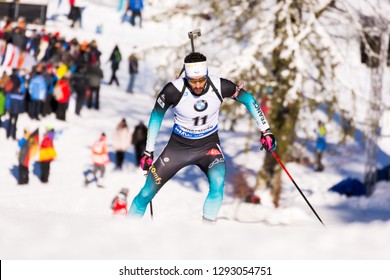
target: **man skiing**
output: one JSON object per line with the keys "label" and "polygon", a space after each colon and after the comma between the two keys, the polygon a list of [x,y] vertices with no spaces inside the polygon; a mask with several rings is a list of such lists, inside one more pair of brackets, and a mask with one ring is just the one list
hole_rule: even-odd
{"label": "man skiing", "polygon": [[[277,142],[270,130],[270,127],[259,105],[252,95],[229,80],[208,75],[207,59],[202,53],[194,52],[186,56],[184,62],[185,78],[180,78],[168,83],[159,94],[152,111],[148,126],[148,134],[146,148],[140,164],[142,169],[149,171],[145,184],[133,201],[129,211],[129,216],[142,217],[148,204],[165,183],[170,179],[182,168],[189,165],[197,165],[206,175],[210,184],[208,193],[203,206],[203,220],[207,222],[215,222],[223,199],[225,175],[226,170],[225,161],[220,145],[218,134],[218,122],[219,110],[224,98],[232,98],[246,106],[249,112],[256,122],[261,132],[261,144],[267,151],[272,151],[276,148]],[[174,124],[172,134],[165,148],[157,160],[153,163],[155,141],[165,113],[170,106],[174,112]]]}

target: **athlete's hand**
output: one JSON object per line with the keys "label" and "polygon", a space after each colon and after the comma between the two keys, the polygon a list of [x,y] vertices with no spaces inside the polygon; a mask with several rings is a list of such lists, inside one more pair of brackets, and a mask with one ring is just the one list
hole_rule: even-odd
{"label": "athlete's hand", "polygon": [[260,149],[262,150],[265,149],[268,151],[273,151],[276,149],[277,143],[275,136],[273,135],[269,129],[265,130],[267,131],[262,132],[261,139],[260,137],[260,142],[262,146]]}
{"label": "athlete's hand", "polygon": [[153,163],[153,150],[152,152],[146,151],[144,151],[144,153],[140,161],[140,166],[143,170],[148,171]]}

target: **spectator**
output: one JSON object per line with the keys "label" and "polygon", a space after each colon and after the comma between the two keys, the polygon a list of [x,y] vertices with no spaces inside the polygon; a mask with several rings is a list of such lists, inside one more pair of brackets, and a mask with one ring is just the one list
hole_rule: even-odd
{"label": "spectator", "polygon": [[74,28],[76,23],[79,22],[79,25],[81,29],[82,27],[82,12],[80,8],[80,7],[75,6],[75,0],[69,0],[70,7],[70,11],[68,15],[68,19],[72,20],[71,27]]}
{"label": "spectator", "polygon": [[[92,147],[92,152],[93,170],[92,172],[95,180],[97,181],[97,186],[100,187],[104,187],[103,182],[103,180],[105,172],[105,165],[109,163],[109,158],[107,150],[106,136],[105,133],[102,133],[99,138],[99,139]],[[99,177],[97,177],[97,172],[101,173]],[[89,181],[86,181],[85,184],[88,185]]]}
{"label": "spectator", "polygon": [[49,48],[50,44],[49,39],[50,39],[48,35],[47,35],[42,32],[43,33],[39,36],[42,36],[40,42],[39,46],[39,50],[36,57],[38,61],[44,61],[48,60],[46,58],[47,49]]}
{"label": "spectator", "polygon": [[128,208],[127,205],[128,189],[126,188],[122,188],[118,195],[115,196],[112,202],[111,207],[112,210],[114,215],[125,215],[128,213],[127,208]]}
{"label": "spectator", "polygon": [[89,65],[86,74],[90,91],[90,93],[88,97],[87,106],[90,109],[93,105],[96,110],[99,110],[100,104],[99,98],[100,92],[100,84],[103,77],[103,72],[101,68],[100,69],[100,64],[98,60],[96,60],[93,64]]}
{"label": "spectator", "polygon": [[71,84],[73,89],[76,93],[76,106],[75,111],[76,115],[80,115],[82,108],[84,104],[86,94],[88,83],[86,75],[86,64],[81,64],[81,65],[77,67],[76,71],[73,74],[71,78]]}
{"label": "spectator", "polygon": [[21,81],[19,77],[17,69],[13,69],[10,76],[7,80],[5,85],[6,97],[6,109],[9,113],[9,119],[6,131],[7,139],[11,136],[14,140],[16,139],[17,123],[19,114],[25,111],[25,96],[24,91],[21,90]]}
{"label": "spectator", "polygon": [[7,17],[6,16],[4,20],[5,22],[5,23],[1,30],[2,34],[3,32],[3,37],[4,41],[9,42],[11,42],[12,31],[13,29],[13,24],[11,19]]}
{"label": "spectator", "polygon": [[34,157],[36,153],[38,148],[39,138],[39,131],[37,128],[34,132],[30,134],[26,128],[24,131],[24,137],[18,141],[18,145],[20,148],[19,157],[18,155],[19,163],[19,169],[18,184],[27,184],[29,180],[29,165],[30,159]]}
{"label": "spectator", "polygon": [[42,74],[43,70],[43,65],[40,63],[36,66],[35,71],[35,76],[30,80],[29,85],[30,102],[29,103],[29,114],[30,118],[34,119],[39,120],[39,116],[42,111],[43,105],[47,97],[47,85],[45,79]]}
{"label": "spectator", "polygon": [[7,137],[8,139],[11,135],[14,140],[16,139],[17,123],[19,114],[24,112],[25,110],[25,96],[23,95],[18,92],[14,93],[10,93],[9,96],[10,101],[9,104],[9,114],[10,116],[7,128]]}
{"label": "spectator", "polygon": [[57,111],[56,110],[57,103],[54,96],[53,95],[54,88],[56,83],[58,79],[56,75],[55,74],[54,68],[51,64],[47,64],[44,71],[43,76],[46,82],[47,88],[47,97],[43,105],[42,112],[42,116],[50,115],[53,111]]}
{"label": "spectator", "polygon": [[324,170],[324,167],[322,163],[322,157],[324,152],[326,148],[326,128],[323,122],[322,121],[318,121],[318,127],[316,131],[317,136],[316,147],[316,171],[320,171],[320,172]]}
{"label": "spectator", "polygon": [[123,118],[118,125],[115,132],[113,142],[113,146],[116,152],[116,169],[122,169],[122,164],[123,166],[125,152],[128,148],[130,144],[131,138],[131,134],[130,134],[126,120]]}
{"label": "spectator", "polygon": [[132,144],[134,145],[136,157],[136,165],[140,167],[140,161],[143,155],[144,149],[145,151],[147,136],[147,128],[144,123],[141,120],[138,125],[135,128],[132,137]]}
{"label": "spectator", "polygon": [[110,79],[109,84],[110,85],[115,81],[118,87],[120,85],[118,80],[116,76],[116,73],[119,68],[119,64],[120,64],[122,58],[121,53],[118,46],[116,44],[110,56],[109,61],[111,61],[111,63],[112,75]]}
{"label": "spectator", "polygon": [[26,51],[36,58],[37,58],[38,55],[40,51],[40,45],[41,37],[39,33],[38,33],[36,29],[31,30],[32,34],[27,38],[26,47]]}
{"label": "spectator", "polygon": [[59,81],[58,81],[54,90],[54,99],[55,97],[57,103],[56,108],[55,115],[56,113],[56,118],[63,121],[66,121],[66,114],[68,106],[71,93],[71,91],[69,79],[69,75],[67,74]]}
{"label": "spectator", "polygon": [[129,67],[129,72],[130,78],[129,83],[127,88],[127,92],[129,93],[133,93],[133,89],[135,81],[136,76],[138,72],[138,60],[137,56],[133,53],[128,57]]}
{"label": "spectator", "polygon": [[139,17],[139,27],[142,28],[142,11],[144,6],[143,4],[143,0],[130,0],[129,5],[129,7],[131,11],[130,24],[133,26],[135,26],[135,21],[136,17]]}
{"label": "spectator", "polygon": [[[19,171],[18,178],[18,184],[20,185],[24,184],[28,184],[29,180],[29,169],[28,164],[29,166],[29,160],[27,160],[27,162],[22,161],[21,159],[21,155],[19,153],[19,162],[18,173]],[[28,140],[30,136],[29,131],[26,129],[24,129],[24,136],[18,141],[18,145],[20,149],[20,153],[22,153],[22,150],[24,146],[28,144]]]}
{"label": "spectator", "polygon": [[47,183],[49,178],[50,172],[50,164],[56,157],[56,150],[55,150],[53,142],[54,138],[54,130],[52,127],[48,126],[45,134],[40,145],[39,158],[40,169],[41,169],[40,179],[42,183]]}
{"label": "spectator", "polygon": [[95,40],[93,40],[89,43],[90,53],[90,64],[94,64],[95,62],[99,62],[99,66],[100,64],[100,59],[101,53],[98,48],[97,43]]}
{"label": "spectator", "polygon": [[13,30],[11,34],[11,41],[10,41],[13,45],[17,47],[21,50],[24,50],[27,40],[26,36],[24,34],[24,30],[18,26],[16,26]]}

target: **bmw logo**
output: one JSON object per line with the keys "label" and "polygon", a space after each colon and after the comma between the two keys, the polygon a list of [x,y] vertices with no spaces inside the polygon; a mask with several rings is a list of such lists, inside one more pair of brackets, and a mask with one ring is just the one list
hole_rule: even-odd
{"label": "bmw logo", "polygon": [[208,105],[208,103],[204,100],[200,100],[198,101],[194,104],[194,108],[197,112],[201,112],[207,109]]}

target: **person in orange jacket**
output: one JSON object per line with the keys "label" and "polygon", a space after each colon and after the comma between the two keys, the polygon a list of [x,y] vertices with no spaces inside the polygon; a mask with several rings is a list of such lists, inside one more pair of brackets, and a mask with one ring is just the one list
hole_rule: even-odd
{"label": "person in orange jacket", "polygon": [[[92,147],[92,154],[93,168],[92,173],[94,177],[94,178],[97,182],[98,187],[103,187],[103,180],[105,172],[105,165],[110,162],[108,154],[107,147],[106,137],[105,133],[102,133],[99,138],[99,139]],[[100,177],[98,179],[97,175],[98,171],[100,173]]]}
{"label": "person in orange jacket", "polygon": [[57,156],[56,151],[54,147],[53,141],[54,137],[54,129],[51,127],[47,127],[47,129],[40,145],[39,158],[40,169],[41,169],[40,179],[42,183],[47,183],[49,178],[50,170],[50,164],[56,157]]}

